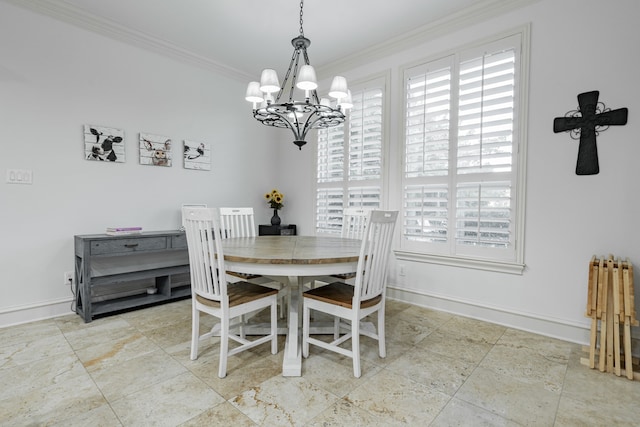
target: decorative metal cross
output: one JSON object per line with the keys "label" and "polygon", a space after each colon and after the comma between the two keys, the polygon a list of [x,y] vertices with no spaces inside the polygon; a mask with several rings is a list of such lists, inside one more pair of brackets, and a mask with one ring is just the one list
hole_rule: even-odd
{"label": "decorative metal cross", "polygon": [[628,108],[623,108],[612,110],[606,108],[604,104],[598,101],[599,91],[585,92],[578,95],[579,110],[570,111],[563,117],[554,118],[554,132],[570,131],[572,139],[580,139],[576,170],[576,175],[591,175],[599,173],[599,167],[596,138],[600,131],[606,130],[610,125],[623,125],[627,124]]}

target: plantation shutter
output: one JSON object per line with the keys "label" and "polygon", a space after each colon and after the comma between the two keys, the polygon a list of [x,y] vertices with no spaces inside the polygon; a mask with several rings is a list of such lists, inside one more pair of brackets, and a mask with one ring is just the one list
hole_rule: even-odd
{"label": "plantation shutter", "polygon": [[447,243],[448,231],[449,205],[450,133],[453,89],[452,80],[453,57],[411,68],[405,75],[405,152],[404,173],[403,236],[408,241],[441,244]]}
{"label": "plantation shutter", "polygon": [[352,100],[353,106],[347,113],[345,123],[337,127],[318,130],[317,169],[316,224],[316,233],[340,234],[341,230],[343,208],[349,206],[376,208],[381,206],[383,138],[383,108],[384,80],[378,79],[373,83],[359,88],[355,86],[352,90]]}
{"label": "plantation shutter", "polygon": [[513,36],[438,60],[405,69],[405,132],[403,188],[403,248],[437,254],[511,260],[516,258],[515,246],[516,166],[517,143],[515,135],[520,36]]}

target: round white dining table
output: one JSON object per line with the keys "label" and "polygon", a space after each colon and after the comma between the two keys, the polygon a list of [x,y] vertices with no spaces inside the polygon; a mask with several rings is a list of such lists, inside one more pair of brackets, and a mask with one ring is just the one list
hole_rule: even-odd
{"label": "round white dining table", "polygon": [[319,236],[258,236],[256,237],[230,238],[223,241],[223,247],[225,263],[228,270],[244,273],[255,274],[276,278],[289,286],[288,301],[287,331],[283,362],[283,376],[301,376],[301,319],[302,285],[306,277],[323,276],[355,272],[362,240]]}

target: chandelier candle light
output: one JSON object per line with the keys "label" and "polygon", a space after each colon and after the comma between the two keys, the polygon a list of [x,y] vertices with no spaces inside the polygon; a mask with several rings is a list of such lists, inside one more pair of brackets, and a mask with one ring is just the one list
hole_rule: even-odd
{"label": "chandelier candle light", "polygon": [[[344,110],[351,107],[351,101],[346,79],[341,76],[334,76],[328,95],[336,100],[333,102],[326,98],[319,99],[317,92],[317,80],[314,68],[310,65],[307,50],[311,41],[303,35],[303,1],[300,1],[300,35],[291,40],[294,50],[283,84],[280,86],[276,71],[272,69],[266,69],[262,71],[260,82],[254,81],[248,84],[245,99],[253,104],[253,116],[260,122],[269,126],[291,129],[294,135],[293,143],[301,149],[306,143],[305,139],[309,129],[326,128],[336,126],[345,121]],[[304,91],[304,101],[295,101],[294,94],[301,96]],[[286,100],[285,91],[289,94]]]}

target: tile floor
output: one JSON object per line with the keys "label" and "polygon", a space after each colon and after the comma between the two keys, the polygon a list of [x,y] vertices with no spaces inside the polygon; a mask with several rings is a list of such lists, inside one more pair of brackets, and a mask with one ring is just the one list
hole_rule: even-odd
{"label": "tile floor", "polygon": [[[630,426],[640,426],[640,383],[593,370],[579,364],[584,355],[581,346],[479,321],[391,301],[387,305],[387,358],[379,359],[374,341],[363,338],[363,376],[353,379],[350,359],[312,347],[310,357],[303,360],[303,377],[285,378],[280,375],[283,341],[276,356],[269,353],[269,343],[230,358],[226,379],[217,378],[218,347],[215,339],[201,345],[198,361],[189,360],[190,320],[190,299],[82,323],[76,314],[0,330],[0,426],[287,426]],[[212,319],[202,317],[202,326],[211,326]]]}

